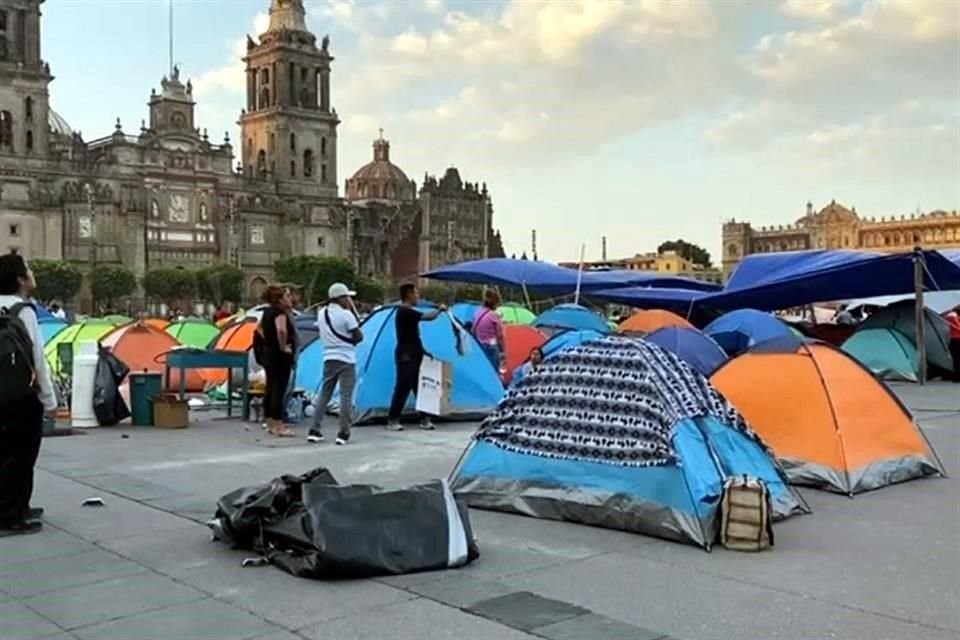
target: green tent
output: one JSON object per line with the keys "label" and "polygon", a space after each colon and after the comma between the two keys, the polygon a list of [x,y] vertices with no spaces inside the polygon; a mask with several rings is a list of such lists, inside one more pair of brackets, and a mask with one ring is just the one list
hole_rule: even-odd
{"label": "green tent", "polygon": [[133,318],[126,316],[118,314],[114,314],[112,315],[104,316],[103,318],[95,319],[93,320],[101,320],[112,324],[116,326],[127,324],[133,321]]}
{"label": "green tent", "polygon": [[216,325],[201,319],[188,318],[183,320],[172,323],[164,330],[186,347],[205,348],[220,334],[220,330]]}
{"label": "green tent", "polygon": [[508,303],[500,306],[497,311],[505,323],[514,324],[530,325],[535,321],[536,315],[528,309],[520,305]]}
{"label": "green tent", "polygon": [[44,349],[44,354],[53,375],[61,374],[61,366],[59,354],[59,344],[72,344],[74,357],[77,353],[80,342],[97,342],[117,326],[113,323],[102,320],[89,320],[84,322],[66,327],[47,342]]}
{"label": "green tent", "polygon": [[842,349],[879,377],[884,379],[916,382],[918,378],[919,364],[917,349],[909,338],[898,330],[889,328],[860,329],[843,343]]}

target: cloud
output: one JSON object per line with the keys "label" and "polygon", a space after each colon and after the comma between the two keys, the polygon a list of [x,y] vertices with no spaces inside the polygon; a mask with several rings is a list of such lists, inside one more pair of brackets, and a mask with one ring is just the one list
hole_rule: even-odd
{"label": "cloud", "polygon": [[841,10],[849,6],[849,0],[786,0],[781,7],[782,12],[788,16],[800,18],[827,21],[831,21],[838,17]]}
{"label": "cloud", "polygon": [[[195,95],[199,98],[215,97],[221,92],[243,94],[246,90],[246,83],[245,66],[241,59],[246,55],[246,35],[232,42],[229,47],[229,52],[226,64],[203,72],[193,81]],[[267,30],[269,23],[269,15],[262,12],[255,15],[252,25],[254,34],[260,34]]]}

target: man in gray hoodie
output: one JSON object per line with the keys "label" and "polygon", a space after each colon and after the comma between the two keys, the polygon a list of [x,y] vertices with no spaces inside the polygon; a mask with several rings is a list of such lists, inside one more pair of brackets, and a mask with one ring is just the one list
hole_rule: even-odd
{"label": "man in gray hoodie", "polygon": [[[10,392],[0,396],[0,537],[38,532],[43,528],[40,519],[44,510],[30,507],[33,486],[34,468],[41,442],[44,415],[55,415],[57,407],[56,396],[43,351],[43,341],[35,308],[27,301],[36,287],[34,275],[22,257],[14,254],[0,256],[0,317],[4,322],[0,338],[5,342],[0,346],[10,351],[10,358],[3,363],[15,375],[24,371],[16,361],[16,354],[25,350],[15,348],[24,330],[29,339],[29,345],[23,345],[32,354],[32,388],[24,383],[27,394]],[[13,318],[19,319],[19,327],[14,326]],[[15,382],[7,380],[13,389]]]}

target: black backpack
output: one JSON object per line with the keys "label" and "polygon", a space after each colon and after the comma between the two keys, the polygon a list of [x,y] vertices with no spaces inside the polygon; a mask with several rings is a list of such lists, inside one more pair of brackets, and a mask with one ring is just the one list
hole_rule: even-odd
{"label": "black backpack", "polygon": [[35,365],[33,354],[33,344],[28,331],[19,317],[21,310],[26,307],[33,308],[29,303],[18,303],[7,309],[0,309],[0,379],[3,383],[0,387],[0,406],[7,406],[37,393]]}

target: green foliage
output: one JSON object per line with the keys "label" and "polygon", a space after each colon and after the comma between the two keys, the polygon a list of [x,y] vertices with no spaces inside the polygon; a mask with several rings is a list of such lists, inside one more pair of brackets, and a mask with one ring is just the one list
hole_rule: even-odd
{"label": "green foliage", "polygon": [[166,304],[170,307],[176,307],[182,301],[192,299],[197,291],[197,283],[195,273],[191,270],[173,267],[175,268],[160,268],[149,271],[142,280],[142,285],[145,293],[148,297]]}
{"label": "green foliage", "polygon": [[454,288],[446,284],[437,283],[424,286],[420,291],[420,295],[421,299],[437,304],[443,304],[450,305],[455,302],[456,294]]}
{"label": "green foliage", "polygon": [[38,259],[30,262],[30,266],[35,275],[37,283],[36,297],[43,302],[60,301],[68,304],[79,292],[82,286],[83,274],[77,267],[63,260],[54,260]]}
{"label": "green foliage", "polygon": [[95,301],[110,305],[117,300],[133,293],[137,285],[136,278],[132,271],[123,266],[115,265],[99,265],[94,268],[91,274],[91,289]]}
{"label": "green foliage", "polygon": [[385,292],[384,286],[379,282],[373,279],[364,277],[357,278],[354,288],[357,293],[357,302],[373,304],[380,304],[384,302]]}
{"label": "green foliage", "polygon": [[242,300],[244,291],[244,274],[242,270],[233,266],[225,264],[215,264],[196,271],[196,277],[197,289],[200,297],[204,300],[219,305],[225,302],[231,302],[239,304]]}
{"label": "green foliage", "polygon": [[667,241],[659,245],[657,249],[658,253],[662,253],[666,251],[675,251],[684,258],[693,262],[706,268],[712,267],[712,262],[710,253],[698,245],[680,239],[673,241]]}
{"label": "green foliage", "polygon": [[339,258],[311,256],[293,256],[278,260],[274,266],[276,276],[279,282],[297,285],[303,289],[304,304],[308,306],[326,299],[327,291],[330,285],[336,282],[342,282],[350,286],[357,281],[355,270],[352,264],[347,260]]}

